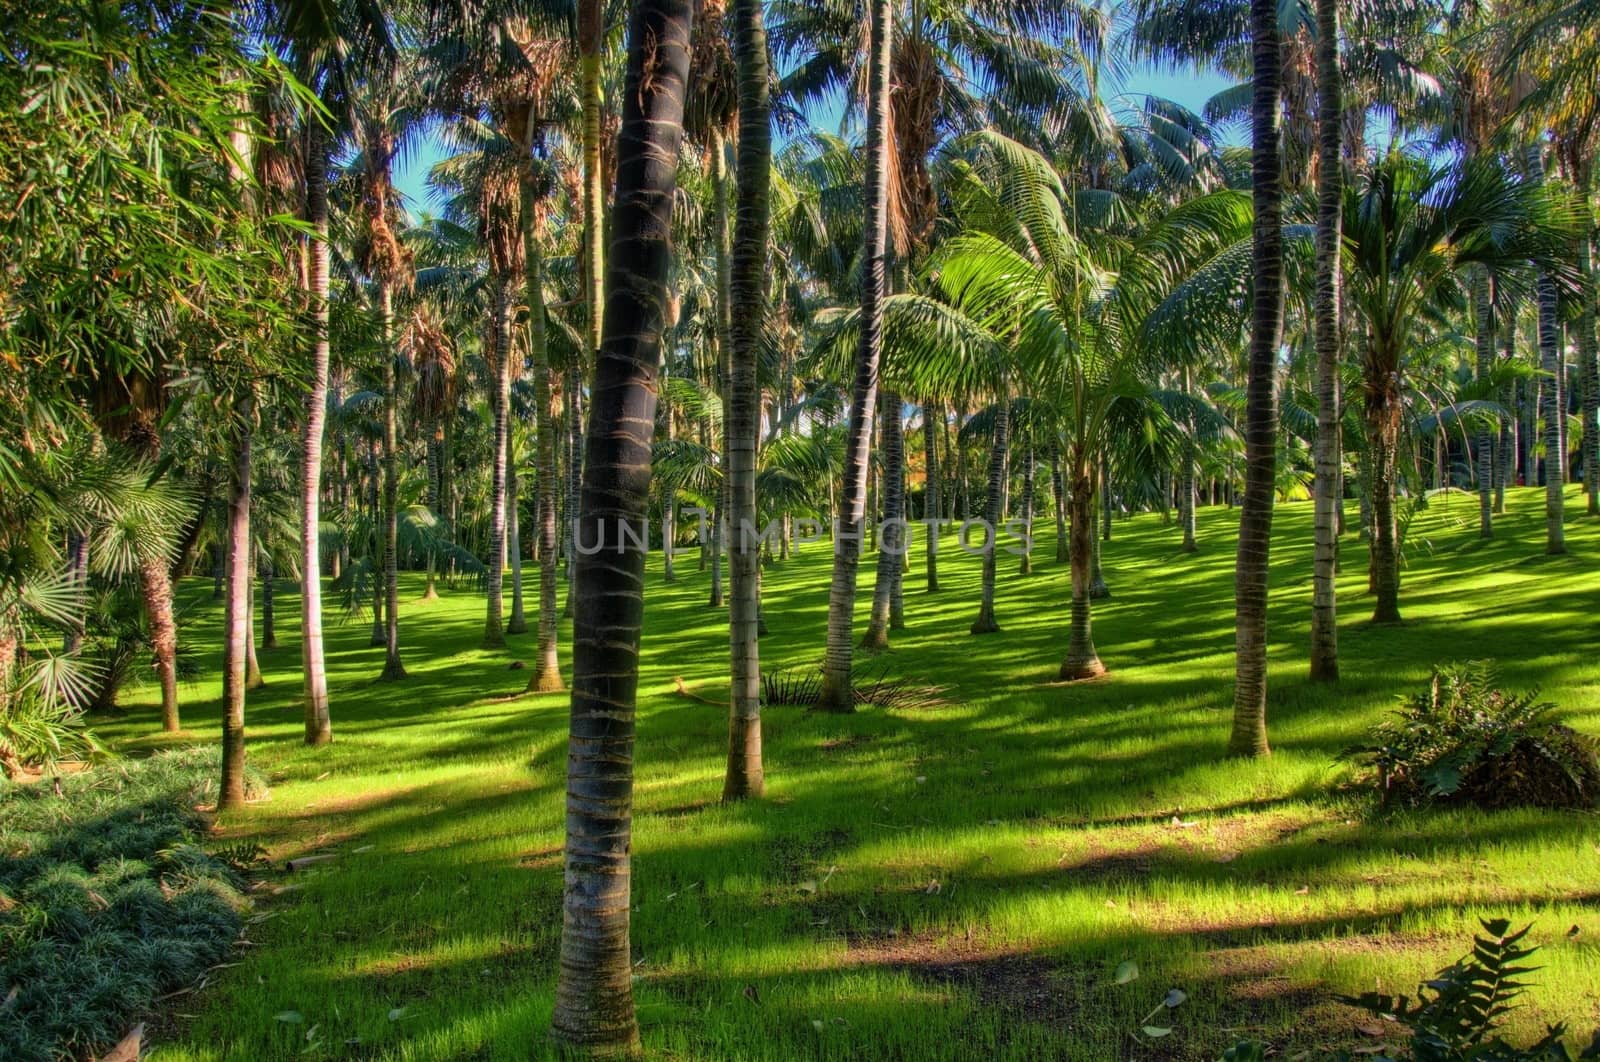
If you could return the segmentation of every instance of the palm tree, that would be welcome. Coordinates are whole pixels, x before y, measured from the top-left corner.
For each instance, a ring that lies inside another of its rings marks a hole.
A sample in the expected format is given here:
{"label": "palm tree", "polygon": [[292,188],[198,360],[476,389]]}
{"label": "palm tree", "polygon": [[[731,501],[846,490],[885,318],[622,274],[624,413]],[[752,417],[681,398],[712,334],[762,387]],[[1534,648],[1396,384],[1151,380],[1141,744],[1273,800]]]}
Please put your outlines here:
{"label": "palm tree", "polygon": [[224,611],[222,756],[217,810],[242,807],[245,799],[244,767],[245,761],[244,711],[247,682],[247,660],[251,638],[250,606],[252,555],[250,524],[253,402],[248,387],[235,402],[229,433],[232,445],[225,576],[226,584]]}
{"label": "palm tree", "polygon": [[1318,410],[1315,450],[1313,590],[1310,671],[1313,681],[1338,682],[1337,619],[1338,506],[1342,483],[1341,464],[1340,353],[1342,342],[1340,302],[1343,183],[1341,144],[1344,116],[1342,73],[1339,60],[1339,0],[1316,0],[1317,178],[1316,286],[1314,308]]}
{"label": "palm tree", "polygon": [[738,67],[740,132],[737,175],[737,213],[733,244],[730,292],[732,307],[729,419],[726,432],[732,541],[730,545],[731,592],[730,609],[731,674],[729,748],[723,795],[724,801],[762,795],[764,788],[760,719],[759,574],[761,543],[754,530],[758,516],[756,460],[761,405],[757,367],[767,322],[766,272],[770,223],[771,135],[767,42],[761,0],[735,0],[733,8],[736,63]]}
{"label": "palm tree", "polygon": [[691,3],[687,0],[637,0],[632,9],[624,108],[620,133],[604,338],[595,367],[578,523],[584,542],[608,533],[619,545],[619,553],[575,557],[574,672],[568,764],[563,932],[552,1028],[557,1040],[592,1053],[636,1054],[639,1049],[631,986],[633,962],[629,944],[630,868],[634,723],[643,604],[644,545],[638,530],[648,502],[659,344],[667,306],[670,226],[690,53]]}
{"label": "palm tree", "polygon": [[1251,188],[1253,207],[1251,320],[1245,422],[1246,471],[1236,567],[1236,679],[1230,755],[1259,756],[1268,754],[1267,731],[1266,617],[1268,566],[1276,471],[1277,427],[1276,365],[1282,332],[1282,165],[1280,156],[1281,48],[1276,0],[1249,0],[1253,64]]}

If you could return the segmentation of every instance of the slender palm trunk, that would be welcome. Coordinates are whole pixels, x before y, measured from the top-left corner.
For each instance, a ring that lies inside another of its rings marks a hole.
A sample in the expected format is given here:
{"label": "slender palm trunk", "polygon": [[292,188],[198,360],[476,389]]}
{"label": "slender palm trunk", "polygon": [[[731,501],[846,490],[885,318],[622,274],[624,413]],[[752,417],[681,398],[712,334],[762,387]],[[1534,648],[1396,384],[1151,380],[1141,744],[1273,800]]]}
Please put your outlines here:
{"label": "slender palm trunk", "polygon": [[537,632],[537,661],[528,688],[529,692],[549,692],[564,689],[558,654],[557,490],[556,436],[559,428],[548,350],[546,308],[544,299],[543,252],[531,172],[527,172],[523,183],[522,216],[525,270],[525,298],[529,308],[528,341],[535,407],[536,545],[539,574]]}
{"label": "slender palm trunk", "polygon": [[875,580],[869,625],[861,643],[863,648],[881,650],[889,647],[891,599],[894,581],[899,577],[905,538],[903,477],[902,472],[903,439],[900,395],[890,391],[884,391],[881,412],[881,462],[883,470],[883,530],[881,546],[876,559]]}
{"label": "slender palm trunk", "polygon": [[609,532],[618,551],[575,557],[574,674],[568,759],[563,929],[552,1028],[555,1039],[592,1054],[640,1054],[632,994],[633,960],[629,946],[630,866],[634,734],[644,570],[643,536],[625,537],[623,528],[642,533],[650,479],[656,378],[671,250],[668,244],[689,56],[691,0],[636,0],[632,8],[628,70],[620,135],[605,335],[595,371],[579,519],[586,543]]}
{"label": "slender palm trunk", "polygon": [[491,458],[491,499],[490,536],[486,558],[486,622],[482,645],[486,649],[503,648],[506,643],[502,620],[503,604],[502,598],[507,528],[507,470],[508,466],[511,364],[509,285],[505,277],[494,277],[493,282],[492,335],[494,344],[493,379],[491,398],[493,421],[493,448]]}
{"label": "slender palm trunk", "polygon": [[1003,386],[997,400],[993,432],[993,442],[989,466],[987,501],[985,515],[988,546],[983,552],[980,609],[970,631],[972,635],[999,632],[994,606],[998,544],[997,531],[1004,513],[1008,468],[1009,420],[1009,396]]}
{"label": "slender palm trunk", "polygon": [[265,680],[260,668],[257,653],[258,641],[255,632],[255,609],[253,589],[254,578],[252,578],[252,586],[247,588],[247,631],[246,680],[245,684],[247,689],[256,689],[265,686]]}
{"label": "slender palm trunk", "polygon": [[870,7],[869,64],[867,114],[865,210],[859,336],[846,445],[844,481],[836,532],[824,663],[819,708],[843,713],[855,709],[852,679],[852,628],[856,583],[865,510],[868,469],[882,346],[882,303],[887,291],[888,119],[889,102],[890,6],[888,0],[872,0]]}
{"label": "slender palm trunk", "polygon": [[943,503],[936,437],[936,427],[943,419],[942,407],[933,399],[925,399],[923,405],[923,419],[925,478],[923,517],[925,523],[928,540],[925,550],[926,591],[931,593],[939,591],[938,564],[938,524],[943,514]]}
{"label": "slender palm trunk", "polygon": [[1069,499],[1070,519],[1071,617],[1068,652],[1059,670],[1060,680],[1069,681],[1095,677],[1105,673],[1106,668],[1099,658],[1092,639],[1091,618],[1091,565],[1096,545],[1095,487],[1090,462],[1078,454],[1074,460]]}
{"label": "slender palm trunk", "polygon": [[1268,565],[1274,498],[1278,417],[1275,370],[1282,329],[1282,179],[1280,153],[1280,41],[1277,0],[1250,0],[1253,66],[1252,125],[1252,188],[1254,207],[1252,243],[1253,278],[1252,320],[1247,370],[1245,424],[1246,472],[1236,567],[1236,679],[1233,727],[1228,749],[1232,755],[1259,756],[1269,752],[1266,725],[1267,685],[1267,607]]}
{"label": "slender palm trunk", "polygon": [[516,468],[516,446],[508,444],[506,476],[507,496],[507,553],[512,585],[512,607],[506,626],[506,634],[526,634],[527,628],[522,565],[522,546],[520,532],[520,480]]}
{"label": "slender palm trunk", "polygon": [[1558,297],[1554,277],[1546,271],[1541,271],[1537,279],[1538,327],[1541,367],[1545,376],[1541,383],[1539,410],[1544,432],[1544,474],[1546,498],[1546,553],[1552,555],[1565,554],[1564,521],[1565,452],[1562,429],[1566,409],[1563,373],[1563,358],[1557,317]]}
{"label": "slender palm trunk", "polygon": [[[1587,515],[1600,515],[1600,337],[1597,333],[1596,299],[1600,292],[1594,272],[1595,232],[1592,224],[1585,224],[1576,242],[1576,263],[1580,288],[1578,301],[1579,311],[1575,321],[1581,407],[1581,460]],[[1593,165],[1586,159],[1581,159],[1572,167],[1579,200],[1584,203],[1592,203]]]}
{"label": "slender palm trunk", "polygon": [[382,516],[384,524],[383,559],[385,664],[380,677],[386,680],[397,680],[407,677],[399,652],[398,593],[398,466],[397,385],[393,339],[392,287],[386,282],[380,284],[379,294],[384,396],[382,499]]}
{"label": "slender palm trunk", "polygon": [[761,0],[734,0],[733,13],[739,89],[739,129],[736,217],[729,292],[734,313],[730,331],[729,418],[726,435],[732,539],[730,545],[730,689],[728,753],[723,792],[724,801],[760,796],[764,791],[760,704],[760,557],[762,545],[757,529],[756,463],[760,413],[758,364],[767,315],[766,278],[770,208],[771,135],[767,41]]}
{"label": "slender palm trunk", "polygon": [[[1493,309],[1493,277],[1487,266],[1474,269],[1472,280],[1476,355],[1475,371],[1480,384],[1491,374],[1495,353],[1495,325]],[[1479,537],[1493,538],[1493,452],[1492,437],[1488,428],[1484,427],[1476,431],[1473,443],[1475,451],[1475,469],[1479,506]]]}
{"label": "slender palm trunk", "polygon": [[268,651],[278,649],[275,625],[275,568],[270,560],[265,560],[260,571],[261,591],[261,609],[262,625],[261,648]]}
{"label": "slender palm trunk", "polygon": [[222,756],[217,810],[241,807],[245,800],[244,768],[245,764],[244,710],[251,640],[250,605],[251,536],[250,527],[253,404],[248,392],[236,402],[227,532],[225,569]]}
{"label": "slender palm trunk", "polygon": [[1032,574],[1032,543],[1035,479],[1035,456],[1031,444],[1023,447],[1023,479],[1020,520],[1023,526],[1024,544],[1024,551],[1020,559],[1020,574],[1025,575]]}
{"label": "slender palm trunk", "polygon": [[385,536],[382,502],[381,472],[382,462],[381,437],[370,442],[367,455],[368,510],[371,522],[367,554],[374,567],[372,578],[373,620],[370,643],[374,647],[387,646],[387,635],[384,616],[387,600],[383,566],[383,556],[385,548]]}
{"label": "slender palm trunk", "polygon": [[1391,390],[1368,391],[1366,411],[1367,444],[1370,457],[1373,532],[1372,537],[1372,588],[1376,598],[1373,617],[1374,623],[1398,623],[1401,619],[1398,602],[1399,592],[1399,548],[1396,506],[1398,445],[1401,417],[1401,397]]}
{"label": "slender palm trunk", "polygon": [[1056,559],[1058,563],[1068,563],[1070,555],[1070,551],[1067,527],[1067,503],[1064,478],[1058,445],[1052,441],[1050,449],[1051,474],[1056,532]]}
{"label": "slender palm trunk", "polygon": [[1340,256],[1343,188],[1342,138],[1344,117],[1342,75],[1338,50],[1338,0],[1316,0],[1317,38],[1318,150],[1316,261],[1316,285],[1313,308],[1318,409],[1315,447],[1313,585],[1310,660],[1310,676],[1314,681],[1337,682],[1339,677],[1337,638],[1337,577],[1339,534],[1339,497],[1342,489],[1339,357],[1342,348]]}
{"label": "slender palm trunk", "polygon": [[325,135],[316,117],[307,122],[305,170],[306,219],[315,231],[309,246],[310,329],[311,355],[301,458],[301,601],[304,741],[313,746],[332,740],[322,626],[320,541],[319,534],[323,439],[329,386],[329,233],[327,183],[328,154]]}
{"label": "slender palm trunk", "polygon": [[565,374],[567,434],[567,450],[564,536],[565,541],[567,592],[564,610],[567,615],[571,612],[576,573],[573,545],[580,493],[583,457],[583,419],[584,413],[582,372],[571,366]]}

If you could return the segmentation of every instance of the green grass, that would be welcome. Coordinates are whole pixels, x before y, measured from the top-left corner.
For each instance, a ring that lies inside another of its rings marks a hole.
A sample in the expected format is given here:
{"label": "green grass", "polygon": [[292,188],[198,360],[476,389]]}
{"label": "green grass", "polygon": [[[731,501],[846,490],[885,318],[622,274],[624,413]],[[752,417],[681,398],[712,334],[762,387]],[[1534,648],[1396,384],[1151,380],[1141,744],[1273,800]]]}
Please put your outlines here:
{"label": "green grass", "polygon": [[[1349,536],[1341,585],[1343,686],[1330,691],[1305,681],[1311,542],[1308,504],[1279,507],[1271,568],[1271,759],[1249,763],[1222,760],[1231,702],[1233,511],[1203,509],[1197,556],[1153,515],[1119,523],[1103,554],[1114,598],[1096,607],[1095,637],[1111,677],[1070,687],[1052,683],[1067,636],[1067,579],[1047,532],[1030,578],[1001,562],[997,635],[970,637],[980,563],[945,544],[940,594],[924,594],[920,550],[905,581],[908,628],[869,668],[947,688],[947,707],[829,717],[776,707],[765,713],[768,800],[719,806],[726,710],[675,694],[675,677],[714,702],[726,697],[726,613],[706,607],[707,578],[689,559],[669,586],[652,555],[642,662],[634,848],[636,995],[648,1054],[683,1059],[1216,1057],[1223,1045],[1250,1034],[1283,1048],[1350,1043],[1360,1015],[1328,1001],[1331,992],[1405,990],[1462,952],[1481,915],[1536,921],[1542,969],[1512,1032],[1563,1019],[1583,1034],[1600,1022],[1600,820],[1589,814],[1447,812],[1372,819],[1335,756],[1442,660],[1495,657],[1510,687],[1539,686],[1582,731],[1600,733],[1600,666],[1595,657],[1600,520],[1572,517],[1565,558],[1544,557],[1542,492],[1516,491],[1491,543],[1477,539],[1475,498],[1436,502],[1411,528],[1401,628],[1368,626],[1364,548]],[[566,699],[521,695],[532,634],[500,653],[479,651],[483,602],[463,589],[424,604],[419,579],[406,580],[401,618],[406,682],[376,682],[383,660],[362,620],[329,627],[334,746],[302,747],[295,601],[281,600],[280,649],[261,655],[269,686],[249,699],[250,757],[273,781],[272,799],[222,822],[224,837],[259,839],[277,859],[331,849],[341,858],[295,877],[242,956],[164,1028],[156,1059],[517,1058],[545,1054],[559,934]],[[767,667],[809,665],[820,659],[829,554],[820,544],[764,575]],[[153,703],[98,726],[127,751],[158,745]],[[1171,1036],[1149,1045],[1132,1033],[1171,986],[1188,992]],[[197,739],[217,737],[216,681],[186,690],[185,718]],[[218,608],[201,582],[185,586],[194,640],[215,639]],[[1112,972],[1131,958],[1143,975],[1119,987]]]}

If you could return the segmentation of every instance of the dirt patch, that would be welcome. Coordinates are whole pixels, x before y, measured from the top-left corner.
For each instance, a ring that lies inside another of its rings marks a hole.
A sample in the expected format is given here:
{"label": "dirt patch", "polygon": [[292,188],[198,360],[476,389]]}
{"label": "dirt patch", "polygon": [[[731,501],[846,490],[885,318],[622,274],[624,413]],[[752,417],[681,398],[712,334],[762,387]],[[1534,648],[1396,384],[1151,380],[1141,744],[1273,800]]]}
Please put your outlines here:
{"label": "dirt patch", "polygon": [[561,867],[563,862],[564,846],[558,845],[525,854],[518,857],[518,865],[524,868],[536,870],[547,870]]}
{"label": "dirt patch", "polygon": [[876,938],[851,947],[846,958],[850,965],[872,965],[902,971],[918,981],[968,990],[987,1008],[1001,1010],[1034,1023],[1063,1024],[1073,1019],[1074,1009],[1067,1000],[1074,994],[1062,991],[1055,976],[1060,966],[1034,952],[990,946],[976,940],[941,939],[928,934]]}

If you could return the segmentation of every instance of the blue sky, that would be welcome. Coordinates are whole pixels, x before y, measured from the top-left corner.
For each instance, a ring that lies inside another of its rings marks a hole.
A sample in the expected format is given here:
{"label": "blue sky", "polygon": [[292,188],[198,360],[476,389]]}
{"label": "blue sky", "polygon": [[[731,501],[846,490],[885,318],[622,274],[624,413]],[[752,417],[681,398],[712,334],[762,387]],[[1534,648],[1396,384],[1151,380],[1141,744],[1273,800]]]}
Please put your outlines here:
{"label": "blue sky", "polygon": [[[1198,112],[1209,98],[1231,82],[1211,72],[1172,71],[1144,66],[1134,68],[1125,79],[1120,92],[1133,95],[1146,94],[1168,98]],[[395,183],[408,198],[408,205],[414,210],[427,209],[426,177],[431,167],[445,152],[442,144],[435,139],[424,138],[400,159],[396,168]],[[1236,141],[1238,131],[1224,131],[1232,134],[1227,139]]]}

